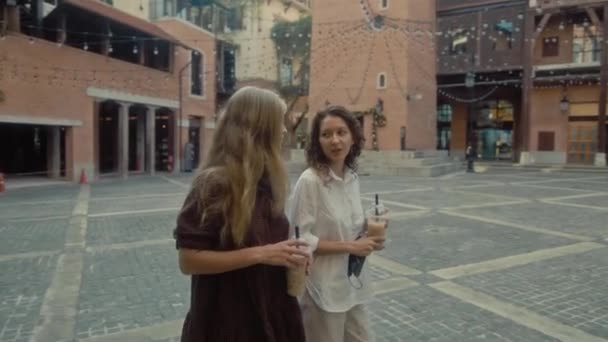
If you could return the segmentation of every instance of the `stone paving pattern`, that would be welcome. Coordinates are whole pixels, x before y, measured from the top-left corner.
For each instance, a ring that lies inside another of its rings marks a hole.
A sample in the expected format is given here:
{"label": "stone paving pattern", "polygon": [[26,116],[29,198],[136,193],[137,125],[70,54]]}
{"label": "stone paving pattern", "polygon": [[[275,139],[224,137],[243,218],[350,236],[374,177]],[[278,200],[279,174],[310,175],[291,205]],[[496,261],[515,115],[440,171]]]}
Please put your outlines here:
{"label": "stone paving pattern", "polygon": [[[361,177],[361,193],[370,199],[378,191],[393,215],[386,249],[378,253],[382,260],[371,267],[372,278],[381,292],[369,306],[372,325],[378,341],[555,341],[564,335],[559,326],[578,340],[608,340],[608,175],[600,173],[549,173],[513,170],[499,170],[481,174],[459,174],[435,179],[404,177]],[[172,234],[177,213],[192,179],[192,174],[171,176],[135,176],[128,180],[108,179],[83,187],[71,184],[16,189],[0,194],[0,342],[54,342],[39,333],[44,326],[56,326],[66,330],[66,341],[140,341],[171,342],[179,340],[181,321],[189,308],[189,279],[180,274]],[[71,293],[57,282],[62,261],[69,256],[77,258],[81,269],[73,307],[64,309],[75,313],[66,320],[49,318],[47,309],[53,298]],[[438,291],[433,286],[447,281],[497,300],[493,307],[484,307],[456,292]],[[503,309],[512,306],[541,317],[539,323],[525,323]],[[72,217],[75,208],[86,208],[85,225],[79,225],[79,216]],[[515,265],[503,265],[508,256],[522,256],[525,260]],[[457,273],[450,279],[441,278],[442,270],[455,268]],[[74,233],[84,236],[84,245],[71,243]],[[560,251],[549,257],[539,256],[554,250]],[[85,190],[84,203],[76,203]],[[467,264],[467,270],[457,270]]]}

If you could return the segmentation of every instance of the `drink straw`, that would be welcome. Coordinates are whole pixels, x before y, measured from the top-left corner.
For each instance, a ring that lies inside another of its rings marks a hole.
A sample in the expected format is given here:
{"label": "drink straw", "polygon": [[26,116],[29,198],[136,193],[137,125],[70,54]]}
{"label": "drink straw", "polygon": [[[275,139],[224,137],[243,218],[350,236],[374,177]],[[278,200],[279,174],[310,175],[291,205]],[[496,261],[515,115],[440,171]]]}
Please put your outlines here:
{"label": "drink straw", "polygon": [[379,198],[378,194],[375,194],[375,215],[378,216],[379,216]]}

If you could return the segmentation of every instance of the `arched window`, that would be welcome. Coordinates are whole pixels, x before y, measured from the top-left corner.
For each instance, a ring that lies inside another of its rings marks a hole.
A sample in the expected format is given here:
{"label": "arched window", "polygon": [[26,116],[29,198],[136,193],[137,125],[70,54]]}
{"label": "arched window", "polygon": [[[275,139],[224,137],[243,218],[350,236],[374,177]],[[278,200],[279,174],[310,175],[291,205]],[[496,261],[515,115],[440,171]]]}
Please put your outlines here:
{"label": "arched window", "polygon": [[451,143],[451,125],[453,110],[451,104],[442,104],[437,107],[437,141],[436,148],[439,150],[449,150]]}
{"label": "arched window", "polygon": [[385,89],[387,86],[387,78],[386,73],[382,72],[384,73],[379,73],[377,79],[377,88],[380,89]]}

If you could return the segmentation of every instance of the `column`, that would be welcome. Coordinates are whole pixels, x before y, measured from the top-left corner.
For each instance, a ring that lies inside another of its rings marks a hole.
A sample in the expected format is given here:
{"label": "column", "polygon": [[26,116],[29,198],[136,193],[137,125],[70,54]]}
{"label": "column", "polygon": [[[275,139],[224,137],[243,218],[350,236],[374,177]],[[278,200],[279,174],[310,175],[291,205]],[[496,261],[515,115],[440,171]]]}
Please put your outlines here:
{"label": "column", "polygon": [[523,59],[522,93],[521,111],[519,124],[517,123],[519,131],[517,135],[521,138],[519,145],[520,149],[519,163],[523,165],[530,164],[530,148],[529,144],[530,124],[531,99],[533,84],[532,75],[533,71],[532,64],[534,45],[533,39],[535,24],[535,15],[532,9],[525,9],[524,32],[524,36],[525,40],[524,44]]}
{"label": "column", "polygon": [[129,112],[130,104],[126,103],[119,103],[118,122],[118,171],[121,177],[125,179],[128,177],[129,145]]}
{"label": "column", "polygon": [[138,49],[138,55],[139,59],[138,62],[140,65],[144,65],[145,63],[145,50],[144,50],[146,46],[145,42],[142,40],[135,44],[139,44]]}
{"label": "column", "polygon": [[[607,112],[606,103],[608,99],[607,93],[608,91],[608,40],[603,40],[603,46],[601,60],[600,93],[599,103],[598,124],[598,141],[597,152],[595,156],[594,165],[602,167],[606,167],[606,110]],[[604,4],[603,9],[603,34],[606,38],[608,34],[608,4]]]}
{"label": "column", "polygon": [[177,51],[178,47],[175,44],[171,43],[169,43],[168,63],[168,72],[172,74],[175,69],[175,54],[178,50]]}
{"label": "column", "polygon": [[141,116],[138,112],[137,119],[137,141],[136,139],[137,147],[137,171],[142,173],[145,169],[145,145],[146,123],[146,116],[143,112]]}
{"label": "column", "polygon": [[78,181],[79,173],[81,171],[76,171],[75,153],[74,151],[76,142],[74,136],[74,132],[75,128],[71,126],[67,126],[65,130],[65,168],[66,170],[65,175],[67,180]]}
{"label": "column", "polygon": [[7,30],[10,31],[17,32],[21,32],[21,28],[20,11],[18,6],[7,6],[6,9]]}
{"label": "column", "polygon": [[64,13],[59,14],[58,29],[56,40],[57,38],[57,43],[61,44],[65,44],[67,37],[67,21],[66,14]]}
{"label": "column", "polygon": [[176,112],[172,112],[173,118],[173,147],[172,151],[173,157],[173,174],[178,174],[181,170],[181,157],[182,155],[181,150],[182,146],[181,137],[181,131],[182,127],[181,121]]}
{"label": "column", "polygon": [[3,6],[0,10],[1,11],[0,16],[0,17],[2,20],[0,22],[0,36],[5,36],[6,34],[8,23],[8,10],[7,6]]}
{"label": "column", "polygon": [[148,106],[146,116],[146,146],[147,166],[147,170],[151,175],[155,175],[156,159],[155,153],[156,151],[156,139],[155,135],[156,129],[156,111],[157,107],[152,106]]}
{"label": "column", "polygon": [[60,178],[61,173],[60,166],[60,158],[61,154],[60,145],[60,134],[61,134],[59,126],[50,126],[48,129],[48,142],[47,146],[48,174],[50,178]]}
{"label": "column", "polygon": [[101,160],[100,155],[100,114],[102,102],[98,100],[94,100],[93,105],[94,106],[93,111],[93,136],[94,156],[93,161],[94,165],[95,175],[94,174],[95,179],[99,178],[100,172],[100,164]]}
{"label": "column", "polygon": [[111,37],[112,33],[110,28],[109,23],[106,19],[104,24],[105,28],[105,36],[102,41],[101,50],[101,54],[107,57],[110,53],[111,41]]}

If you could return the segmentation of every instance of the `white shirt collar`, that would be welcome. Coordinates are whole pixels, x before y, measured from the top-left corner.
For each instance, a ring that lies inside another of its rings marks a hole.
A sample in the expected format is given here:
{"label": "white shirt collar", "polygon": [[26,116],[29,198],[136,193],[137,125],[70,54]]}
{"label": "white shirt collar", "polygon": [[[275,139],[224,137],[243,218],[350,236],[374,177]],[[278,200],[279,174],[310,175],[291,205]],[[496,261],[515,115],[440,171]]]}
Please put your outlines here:
{"label": "white shirt collar", "polygon": [[326,181],[331,181],[332,179],[336,181],[342,181],[345,183],[349,183],[353,180],[356,179],[357,175],[353,170],[347,167],[345,167],[344,178],[345,179],[343,179],[335,174],[334,172],[331,168],[327,168],[329,169],[329,173]]}

